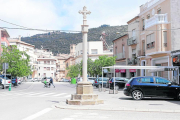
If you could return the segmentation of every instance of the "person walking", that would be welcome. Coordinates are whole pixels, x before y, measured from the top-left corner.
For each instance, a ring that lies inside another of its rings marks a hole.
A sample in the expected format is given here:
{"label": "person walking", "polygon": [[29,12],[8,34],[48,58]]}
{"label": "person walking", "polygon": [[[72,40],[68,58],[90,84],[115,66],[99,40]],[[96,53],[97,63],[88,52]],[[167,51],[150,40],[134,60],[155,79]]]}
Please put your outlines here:
{"label": "person walking", "polygon": [[54,86],[52,77],[50,77],[50,81],[49,86],[51,86],[51,83],[54,87],[55,89],[55,86]]}

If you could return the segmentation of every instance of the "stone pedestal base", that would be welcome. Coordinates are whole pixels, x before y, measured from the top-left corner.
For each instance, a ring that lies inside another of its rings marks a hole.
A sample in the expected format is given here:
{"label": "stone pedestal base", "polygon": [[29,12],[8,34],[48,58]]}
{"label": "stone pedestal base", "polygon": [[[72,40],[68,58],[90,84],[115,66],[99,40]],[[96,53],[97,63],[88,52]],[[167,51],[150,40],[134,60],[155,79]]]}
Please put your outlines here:
{"label": "stone pedestal base", "polygon": [[79,83],[78,84],[76,90],[76,94],[72,94],[71,97],[71,99],[67,99],[66,102],[67,104],[72,105],[90,105],[103,104],[104,102],[103,100],[99,100],[98,97],[98,95],[94,94],[93,93],[93,88],[92,83],[86,82],[87,83],[81,82]]}

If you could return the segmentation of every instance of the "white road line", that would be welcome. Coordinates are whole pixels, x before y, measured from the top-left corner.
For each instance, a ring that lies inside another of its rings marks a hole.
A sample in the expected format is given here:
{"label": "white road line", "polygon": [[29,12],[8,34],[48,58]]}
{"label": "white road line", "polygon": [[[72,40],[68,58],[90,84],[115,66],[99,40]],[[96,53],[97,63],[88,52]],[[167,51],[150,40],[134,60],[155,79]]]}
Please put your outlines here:
{"label": "white road line", "polygon": [[54,94],[56,93],[50,93],[46,94],[38,95],[39,96],[44,96]]}
{"label": "white road line", "polygon": [[52,95],[53,96],[59,96],[67,94],[68,93],[60,93],[62,94]]}
{"label": "white road line", "polygon": [[52,110],[52,108],[47,108],[35,114],[28,117],[24,119],[21,120],[32,120],[48,112]]}

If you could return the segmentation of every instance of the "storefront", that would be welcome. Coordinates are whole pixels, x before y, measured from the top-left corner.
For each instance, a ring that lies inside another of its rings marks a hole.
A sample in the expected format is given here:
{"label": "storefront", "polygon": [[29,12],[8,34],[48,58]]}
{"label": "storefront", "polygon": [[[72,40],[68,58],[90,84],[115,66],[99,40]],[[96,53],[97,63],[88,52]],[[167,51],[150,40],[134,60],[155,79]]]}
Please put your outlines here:
{"label": "storefront", "polygon": [[116,77],[126,77],[126,69],[115,69]]}
{"label": "storefront", "polygon": [[136,75],[136,69],[129,69],[130,75],[130,77],[135,77]]}

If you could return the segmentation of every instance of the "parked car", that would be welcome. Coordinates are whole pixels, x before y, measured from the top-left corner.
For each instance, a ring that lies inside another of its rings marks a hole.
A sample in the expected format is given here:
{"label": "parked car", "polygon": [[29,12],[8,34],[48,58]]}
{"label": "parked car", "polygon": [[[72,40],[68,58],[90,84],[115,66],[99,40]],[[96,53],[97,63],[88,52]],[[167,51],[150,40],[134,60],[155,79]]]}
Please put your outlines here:
{"label": "parked car", "polygon": [[9,86],[11,82],[11,78],[10,80],[7,76],[6,78],[5,75],[0,75],[1,82],[0,87],[2,89],[6,88],[4,87],[9,87]]}
{"label": "parked car", "polygon": [[104,76],[102,81],[102,77],[99,77],[98,79],[97,77],[94,83],[94,86],[98,87],[102,87],[103,84],[103,87],[106,87],[107,81],[109,81],[109,78],[105,77]]}
{"label": "parked car", "polygon": [[124,90],[123,90],[125,95],[128,96],[133,96],[131,97],[135,100],[140,100],[144,97],[167,97],[174,98],[179,100],[180,98],[180,86],[178,84],[171,82],[170,81],[166,79],[161,77],[151,76],[148,76],[144,77],[135,77],[131,78],[131,80],[127,83],[126,84]]}
{"label": "parked car", "polygon": [[92,85],[93,85],[96,79],[95,77],[89,77],[88,76],[87,81],[92,83]]}
{"label": "parked car", "polygon": [[27,82],[33,82],[34,80],[34,78],[29,78],[28,77]]}
{"label": "parked car", "polygon": [[[129,81],[129,79],[122,77],[115,77],[115,89],[118,90],[121,88],[124,88],[125,84]],[[110,87],[110,89],[114,89],[114,77],[110,79],[109,82],[107,80],[107,87]],[[108,85],[108,83],[109,83],[109,84]]]}
{"label": "parked car", "polygon": [[22,83],[22,79],[19,77],[17,77],[17,83],[20,84]]}
{"label": "parked car", "polygon": [[64,79],[66,78],[62,79],[62,82],[70,82],[70,80],[68,79]]}

